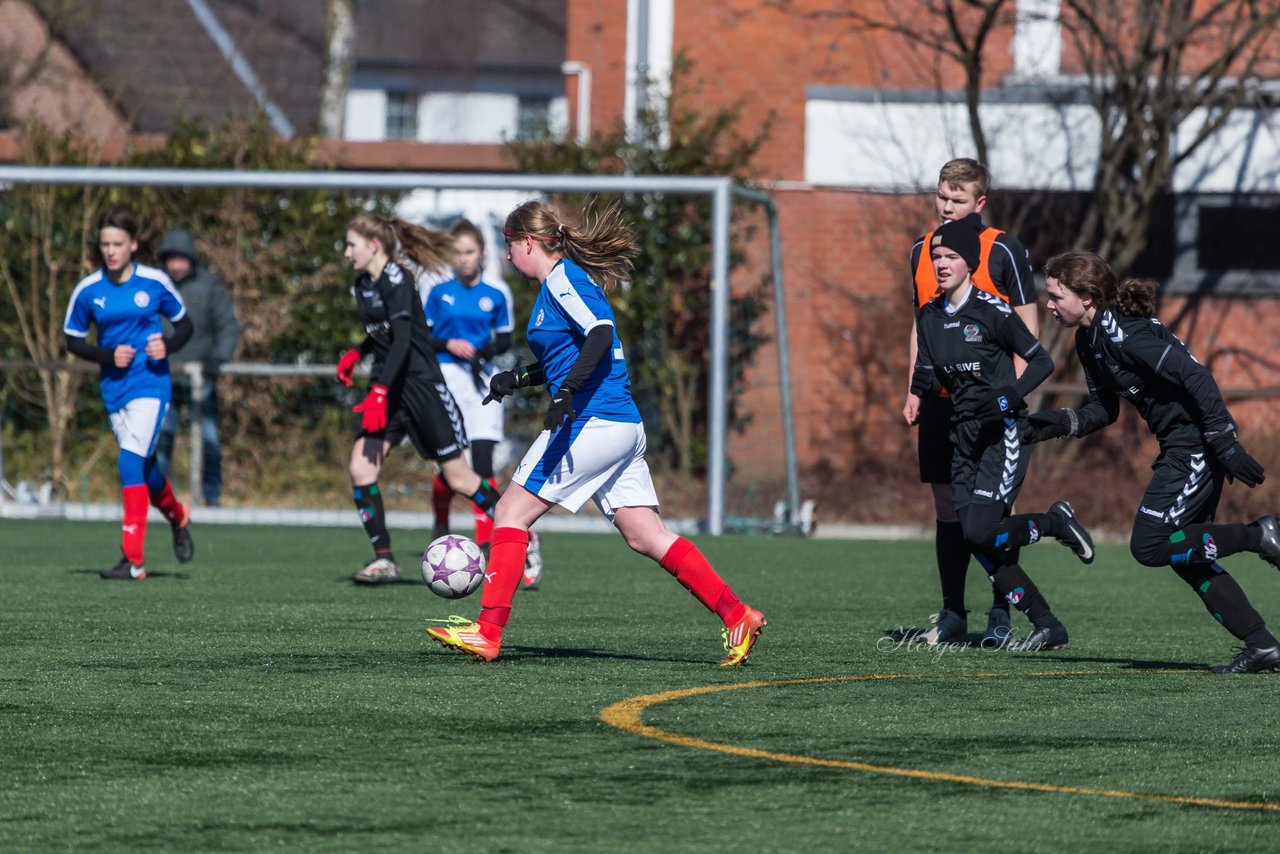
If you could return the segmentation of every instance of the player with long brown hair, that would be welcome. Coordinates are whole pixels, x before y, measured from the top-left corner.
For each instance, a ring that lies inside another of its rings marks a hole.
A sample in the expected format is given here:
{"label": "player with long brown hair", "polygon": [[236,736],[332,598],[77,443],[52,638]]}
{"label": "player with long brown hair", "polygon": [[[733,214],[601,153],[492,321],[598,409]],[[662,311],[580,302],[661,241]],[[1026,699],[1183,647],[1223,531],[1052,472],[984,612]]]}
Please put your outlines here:
{"label": "player with long brown hair", "polygon": [[337,373],[342,384],[352,387],[354,369],[364,355],[373,354],[372,381],[366,398],[353,409],[361,414],[361,428],[354,443],[349,464],[355,505],[374,551],[374,560],[353,576],[356,582],[375,584],[398,581],[401,573],[393,555],[378,478],[386,454],[407,436],[423,458],[436,460],[451,489],[467,496],[482,510],[491,513],[498,496],[496,490],[473,471],[463,456],[467,439],[461,415],[445,384],[431,344],[431,338],[410,265],[422,271],[445,269],[452,259],[453,241],[449,235],[396,219],[361,214],[347,225],[344,256],[359,274],[354,285],[355,302],[367,335],[359,347],[342,354]]}
{"label": "player with long brown hair", "polygon": [[655,560],[724,624],[724,667],[743,664],[766,621],[761,612],[744,604],[694,544],[670,531],[663,522],[645,456],[645,429],[631,393],[625,355],[606,293],[630,277],[636,250],[633,234],[616,206],[586,213],[581,226],[570,225],[551,204],[532,200],[517,207],[507,218],[504,231],[512,264],[524,276],[540,284],[526,332],[536,363],[494,376],[489,396],[496,401],[520,387],[546,385],[551,398],[542,431],[521,461],[496,510],[492,550],[477,622],[428,629],[430,635],[444,646],[490,661],[498,656],[524,565],[530,527],[556,504],[575,513],[590,497],[634,550]]}
{"label": "player with long brown hair", "polygon": [[1243,645],[1232,662],[1211,667],[1213,673],[1237,674],[1280,669],[1280,645],[1237,582],[1217,561],[1238,552],[1252,552],[1280,568],[1280,528],[1274,515],[1264,515],[1250,524],[1214,522],[1225,481],[1233,479],[1252,489],[1265,479],[1263,468],[1240,444],[1237,426],[1209,369],[1195,359],[1182,341],[1155,318],[1155,283],[1134,279],[1120,280],[1105,260],[1091,252],[1075,250],[1052,257],[1045,266],[1049,309],[1061,325],[1075,329],[1076,353],[1086,375],[1090,397],[1082,407],[1032,413],[1024,441],[1085,436],[1117,420],[1121,397],[1133,403],[1158,441],[1160,452],[1153,466],[1153,474],[1136,513],[1130,543],[1131,553],[1142,566],[1168,566],[1191,588],[1214,618]]}

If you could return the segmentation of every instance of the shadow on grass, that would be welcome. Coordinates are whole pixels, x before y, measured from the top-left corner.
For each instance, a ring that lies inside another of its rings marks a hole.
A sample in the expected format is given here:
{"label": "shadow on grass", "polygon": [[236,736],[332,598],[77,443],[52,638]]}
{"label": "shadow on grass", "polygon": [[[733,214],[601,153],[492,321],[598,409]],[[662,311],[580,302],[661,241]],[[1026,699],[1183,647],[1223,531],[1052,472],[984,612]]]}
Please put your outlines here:
{"label": "shadow on grass", "polygon": [[[158,579],[167,580],[187,580],[191,577],[188,573],[180,572],[155,571],[148,569],[146,573],[146,580]],[[103,570],[98,568],[72,568],[67,570],[68,574],[77,574],[84,575],[99,576]],[[105,580],[120,580],[118,579],[102,579]]]}
{"label": "shadow on grass", "polygon": [[1085,656],[1064,655],[1060,653],[1048,653],[1057,661],[1086,664],[1114,664],[1123,665],[1126,669],[1141,670],[1176,670],[1207,671],[1209,666],[1201,662],[1147,660],[1121,657]]}
{"label": "shadow on grass", "polygon": [[404,576],[395,580],[383,581],[376,583],[358,582],[353,579],[351,575],[344,575],[335,579],[336,583],[346,584],[357,589],[391,588],[401,586],[426,587],[420,577]]}
{"label": "shadow on grass", "polygon": [[[709,658],[695,659],[624,653],[581,648],[569,648],[559,647],[551,648],[513,645],[503,647],[501,654],[494,663],[506,661],[531,661],[539,659],[590,659],[671,663],[676,664],[715,665],[716,661]],[[454,650],[429,650],[425,655],[447,654],[459,660],[472,657]]]}

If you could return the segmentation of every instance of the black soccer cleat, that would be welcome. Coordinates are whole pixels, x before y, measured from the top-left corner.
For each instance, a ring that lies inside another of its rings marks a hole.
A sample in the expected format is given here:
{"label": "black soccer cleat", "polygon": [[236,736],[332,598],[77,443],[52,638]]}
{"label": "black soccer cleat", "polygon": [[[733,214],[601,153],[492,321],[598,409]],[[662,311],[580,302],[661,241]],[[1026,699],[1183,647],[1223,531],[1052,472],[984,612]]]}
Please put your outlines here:
{"label": "black soccer cleat", "polygon": [[1053,504],[1048,512],[1059,520],[1059,524],[1066,530],[1066,534],[1057,538],[1059,543],[1069,548],[1083,564],[1092,564],[1095,555],[1092,538],[1078,521],[1070,504],[1066,501],[1058,501]]}
{"label": "black soccer cleat", "polygon": [[146,569],[142,565],[132,564],[127,558],[123,557],[113,568],[99,571],[100,578],[111,580],[145,580],[147,576]]}
{"label": "black soccer cleat", "polygon": [[1066,648],[1068,644],[1068,634],[1065,626],[1058,622],[1048,626],[1034,628],[1023,641],[1011,645],[1006,648],[1011,652],[1030,652],[1056,650]]}
{"label": "black soccer cleat", "polygon": [[1264,671],[1274,671],[1280,668],[1280,646],[1275,646],[1262,648],[1245,646],[1241,648],[1238,655],[1228,664],[1211,666],[1210,672],[1216,674],[1239,674],[1254,673]]}
{"label": "black soccer cleat", "polygon": [[1258,552],[1260,558],[1274,566],[1280,569],[1280,526],[1275,515],[1267,515],[1256,520],[1250,525],[1257,525],[1261,530],[1261,542]]}
{"label": "black soccer cleat", "polygon": [[194,555],[194,543],[190,533],[189,524],[181,526],[172,526],[173,551],[177,560],[184,564],[190,562]]}

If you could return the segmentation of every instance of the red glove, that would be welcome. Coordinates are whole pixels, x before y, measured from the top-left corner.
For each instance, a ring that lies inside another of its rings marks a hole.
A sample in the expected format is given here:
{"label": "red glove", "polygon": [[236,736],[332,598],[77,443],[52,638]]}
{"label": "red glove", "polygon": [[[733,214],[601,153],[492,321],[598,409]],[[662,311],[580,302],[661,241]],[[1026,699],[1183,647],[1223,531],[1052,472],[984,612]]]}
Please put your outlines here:
{"label": "red glove", "polygon": [[339,360],[337,368],[337,377],[344,386],[349,388],[353,386],[353,377],[354,369],[361,359],[361,355],[358,349],[351,349],[342,354]]}
{"label": "red glove", "polygon": [[362,427],[366,432],[375,433],[383,431],[387,425],[387,405],[388,387],[376,384],[371,386],[370,391],[363,402],[353,407],[353,411],[362,413]]}

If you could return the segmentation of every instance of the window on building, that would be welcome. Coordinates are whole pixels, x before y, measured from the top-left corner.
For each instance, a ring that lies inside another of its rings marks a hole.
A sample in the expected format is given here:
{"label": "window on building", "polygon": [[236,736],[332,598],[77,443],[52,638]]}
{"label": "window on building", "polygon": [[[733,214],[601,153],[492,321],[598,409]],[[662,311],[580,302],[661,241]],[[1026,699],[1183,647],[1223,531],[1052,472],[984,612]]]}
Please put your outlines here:
{"label": "window on building", "polygon": [[1198,267],[1206,271],[1220,271],[1235,270],[1280,272],[1280,243],[1275,240],[1276,223],[1280,218],[1280,207],[1274,201],[1270,204],[1213,204],[1207,202],[1199,206],[1199,224],[1196,243]]}
{"label": "window on building", "polygon": [[[1074,248],[1093,200],[1090,192],[1008,190],[998,189],[991,194],[984,217],[988,223],[1015,234],[1029,251],[1033,269],[1039,274],[1049,256]],[[1176,218],[1174,197],[1165,195],[1154,200],[1148,211],[1149,219],[1143,248],[1125,274],[1165,282],[1174,274]]]}
{"label": "window on building", "polygon": [[414,93],[406,92],[388,91],[386,102],[385,135],[387,139],[416,139],[418,134],[418,96]]}
{"label": "window on building", "polygon": [[516,138],[522,140],[533,139],[547,136],[550,123],[550,98],[541,96],[522,96],[518,99]]}

